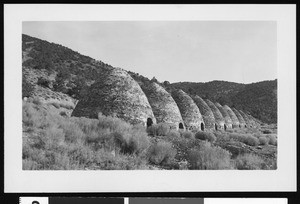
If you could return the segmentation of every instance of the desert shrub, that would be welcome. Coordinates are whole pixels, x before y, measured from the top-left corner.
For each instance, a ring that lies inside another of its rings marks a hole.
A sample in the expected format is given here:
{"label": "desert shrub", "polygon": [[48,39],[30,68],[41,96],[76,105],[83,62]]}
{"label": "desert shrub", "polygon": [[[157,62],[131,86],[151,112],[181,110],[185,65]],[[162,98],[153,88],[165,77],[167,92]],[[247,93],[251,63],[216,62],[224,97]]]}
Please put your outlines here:
{"label": "desert shrub", "polygon": [[95,149],[103,148],[112,150],[116,148],[125,154],[139,154],[149,147],[150,143],[147,133],[144,127],[140,125],[135,125],[133,126],[117,118],[101,116],[98,120],[86,120],[84,119],[79,121],[79,125],[85,134],[87,134],[86,141],[91,144],[92,144]]}
{"label": "desert shrub", "polygon": [[65,135],[63,131],[63,129],[61,129],[56,126],[51,126],[42,131],[42,134],[37,137],[38,142],[36,143],[40,148],[49,149],[54,149],[63,144],[65,140]]}
{"label": "desert shrub", "polygon": [[154,124],[147,128],[147,131],[149,135],[154,136],[166,136],[168,134],[170,130],[170,126],[168,124],[162,123],[158,123],[160,124]]}
{"label": "desert shrub", "polygon": [[80,144],[72,144],[67,147],[69,147],[68,150],[67,155],[68,153],[69,160],[71,164],[75,165],[80,168],[84,168],[84,167],[89,165],[93,163],[94,161],[95,156],[95,152],[90,147],[85,145],[82,143]]}
{"label": "desert shrub", "polygon": [[157,134],[157,126],[158,125],[154,124],[152,125],[148,127],[147,126],[147,131],[148,135],[152,136],[156,136]]}
{"label": "desert shrub", "polygon": [[72,143],[76,143],[81,142],[83,141],[85,136],[83,132],[76,123],[73,122],[69,120],[65,121],[62,121],[59,125],[59,129],[60,127],[63,131],[65,139],[65,141]]}
{"label": "desert shrub", "polygon": [[[50,168],[54,170],[65,170],[74,169],[70,163],[70,161],[68,155],[64,152],[51,152],[50,155],[51,161],[50,165],[51,164]],[[77,166],[76,164],[76,168],[78,168]]]}
{"label": "desert shrub", "polygon": [[[108,129],[100,129],[96,131],[91,131],[88,133],[86,133],[85,140],[85,141],[94,151],[98,151],[99,149],[103,149],[107,151],[111,151],[117,148],[117,145],[120,143],[116,144],[118,142],[116,138],[117,136]],[[119,138],[123,139],[122,137]],[[115,134],[117,134],[116,132]]]}
{"label": "desert shrub", "polygon": [[170,126],[167,124],[163,123],[159,123],[157,126],[157,136],[165,136],[169,133],[170,129]]}
{"label": "desert shrub", "polygon": [[229,138],[232,139],[242,142],[244,142],[246,138],[246,135],[245,134],[235,133],[232,133],[228,134]]}
{"label": "desert shrub", "polygon": [[230,133],[236,132],[232,129],[227,129],[226,131]]}
{"label": "desert shrub", "polygon": [[252,135],[258,138],[262,137],[263,135],[261,133],[257,132]]}
{"label": "desert shrub", "polygon": [[34,126],[35,123],[34,118],[33,118],[36,113],[36,111],[33,107],[32,104],[25,102],[24,104],[23,102],[22,109],[22,121],[25,126]]}
{"label": "desert shrub", "polygon": [[208,142],[212,142],[216,141],[216,138],[214,134],[210,132],[206,132],[200,131],[196,133],[195,136],[196,139],[205,140],[210,141]]}
{"label": "desert shrub", "polygon": [[183,137],[189,139],[194,139],[195,138],[195,134],[192,132],[184,130],[180,130],[179,133],[180,131],[181,137]]}
{"label": "desert shrub", "polygon": [[[101,129],[99,128],[98,127],[99,121],[96,119],[90,119],[82,117],[80,118],[74,118],[75,123],[78,124],[78,125],[81,129],[87,136],[95,132],[99,129]],[[106,129],[104,128],[102,128],[102,129]]]}
{"label": "desert shrub", "polygon": [[[147,135],[146,128],[140,125],[131,125],[117,118],[101,116],[99,120],[95,119],[81,118],[62,118],[59,114],[55,115],[50,112],[46,112],[43,108],[32,103],[23,102],[23,125],[27,127],[33,127],[36,132],[27,138],[23,138],[23,150],[22,154],[23,164],[23,169],[147,169],[149,159],[146,154],[151,144]],[[97,163],[103,160],[103,163]]]}
{"label": "desert shrub", "polygon": [[37,97],[33,98],[33,101],[32,102],[36,105],[41,105],[42,104],[41,100]]}
{"label": "desert shrub", "polygon": [[113,117],[109,116],[104,116],[100,114],[98,116],[98,123],[96,123],[96,128],[99,129],[105,129],[107,128],[111,130],[109,131],[116,132],[120,132],[120,133],[128,131],[132,129],[132,125],[118,118]]}
{"label": "desert shrub", "polygon": [[251,146],[257,146],[259,144],[259,140],[255,137],[249,134],[242,134],[234,133],[230,133],[229,136],[232,139],[234,139],[241,142]]}
{"label": "desert shrub", "polygon": [[58,114],[61,114],[59,115],[65,117],[68,116],[66,112],[64,111],[62,111]]}
{"label": "desert shrub", "polygon": [[162,141],[159,142],[151,146],[149,150],[149,161],[157,165],[164,165],[169,164],[173,161],[176,154],[176,150],[172,148],[172,144],[168,142]]}
{"label": "desert shrub", "polygon": [[255,146],[259,145],[259,142],[258,138],[255,137],[251,135],[247,135],[245,138],[244,143],[251,146]]}
{"label": "desert shrub", "polygon": [[242,170],[255,170],[262,169],[264,165],[264,160],[260,157],[256,155],[252,154],[242,154],[244,155],[239,155],[235,160],[235,165],[237,169]]}
{"label": "desert shrub", "polygon": [[30,83],[23,77],[22,82],[22,98],[27,97],[33,96],[32,95],[32,94],[34,90],[34,86]]}
{"label": "desert shrub", "polygon": [[117,143],[120,148],[121,152],[127,154],[125,153],[134,154],[139,154],[145,151],[150,145],[150,141],[148,137],[147,138],[147,134],[144,129],[138,128],[132,128],[132,130],[122,133],[119,132],[113,133],[115,140],[116,138]]}
{"label": "desert shrub", "polygon": [[[45,150],[39,149],[32,147],[30,147],[30,150],[24,153],[23,151],[23,160],[31,161],[27,163],[28,162],[23,163],[23,169],[43,169],[47,162],[47,160],[45,156]],[[33,164],[34,162],[34,167],[31,165],[29,164]]]}
{"label": "desert shrub", "polygon": [[25,170],[37,170],[39,169],[38,164],[36,161],[32,161],[31,159],[23,159],[22,162],[22,169]]}
{"label": "desert shrub", "polygon": [[229,140],[230,139],[228,134],[226,133],[222,133],[218,131],[214,131],[213,133],[216,138],[217,141],[222,140]]}
{"label": "desert shrub", "polygon": [[270,134],[271,135],[268,135],[269,140],[269,144],[272,145],[278,146],[277,145],[277,140],[275,136]]}
{"label": "desert shrub", "polygon": [[261,137],[259,137],[259,144],[262,145],[267,145],[269,141],[267,137],[263,136]]}
{"label": "desert shrub", "polygon": [[22,106],[22,120],[23,124],[25,127],[40,128],[44,128],[50,126],[50,124],[51,124],[55,123],[55,119],[53,114],[52,116],[51,114],[46,112],[45,110],[41,109],[41,106],[33,104],[34,103],[28,102],[24,102]]}
{"label": "desert shrub", "polygon": [[151,143],[150,142],[149,138],[146,131],[144,127],[140,125],[134,125],[132,129],[129,133],[130,135],[131,133],[131,137],[130,144],[131,142],[131,147],[134,147],[132,152],[139,154],[146,151],[149,147]]}
{"label": "desert shrub", "polygon": [[39,77],[37,83],[39,85],[43,87],[50,88],[50,81],[49,80],[45,78]]}
{"label": "desert shrub", "polygon": [[170,130],[167,135],[169,137],[180,137],[181,136],[179,132],[175,130]]}
{"label": "desert shrub", "polygon": [[212,146],[210,142],[206,142],[199,148],[195,148],[193,149],[188,152],[188,156],[189,168],[192,169],[208,169],[212,170],[217,169],[232,169],[231,163],[230,160],[231,154],[227,151],[221,148],[216,146]]}
{"label": "desert shrub", "polygon": [[147,161],[145,158],[134,155],[129,155],[115,154],[101,150],[95,154],[95,161],[96,169],[111,170],[122,170],[143,169],[149,169],[148,164],[147,166]]}
{"label": "desert shrub", "polygon": [[43,145],[39,144],[38,146],[35,142],[35,144],[31,145],[29,151],[24,150],[24,145],[23,148],[23,169],[32,169],[36,170],[41,169],[74,169],[70,164],[69,159],[66,153],[66,148],[62,148],[58,146],[52,147],[54,146],[49,146],[49,142],[46,146],[45,140],[44,143]]}

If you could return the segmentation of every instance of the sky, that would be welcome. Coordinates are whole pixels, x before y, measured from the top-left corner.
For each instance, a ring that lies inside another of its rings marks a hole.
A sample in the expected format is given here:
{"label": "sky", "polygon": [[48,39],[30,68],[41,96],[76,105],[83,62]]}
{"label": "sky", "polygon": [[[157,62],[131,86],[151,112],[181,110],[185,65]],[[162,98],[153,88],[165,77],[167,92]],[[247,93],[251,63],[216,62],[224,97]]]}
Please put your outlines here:
{"label": "sky", "polygon": [[80,53],[102,61],[115,67],[120,67],[143,75],[149,78],[155,77],[158,81],[181,82],[185,81],[194,82],[206,82],[216,80],[244,83],[250,83],[267,80],[277,79],[277,26],[275,21],[73,21],[66,22],[62,21],[53,22],[49,21],[37,21],[33,22],[23,22],[22,33],[62,45]]}

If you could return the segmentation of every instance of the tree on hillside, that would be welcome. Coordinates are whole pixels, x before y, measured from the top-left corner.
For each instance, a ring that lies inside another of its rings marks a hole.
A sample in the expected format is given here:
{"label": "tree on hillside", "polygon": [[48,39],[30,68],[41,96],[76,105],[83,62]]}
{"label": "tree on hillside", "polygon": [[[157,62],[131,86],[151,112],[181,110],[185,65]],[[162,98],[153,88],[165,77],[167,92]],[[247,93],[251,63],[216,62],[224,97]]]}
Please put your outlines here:
{"label": "tree on hillside", "polygon": [[85,78],[81,76],[76,76],[74,80],[73,79],[73,84],[72,88],[68,90],[68,95],[69,95],[74,98],[76,99],[80,99],[82,96],[80,95],[84,92],[81,91],[86,88],[87,84],[86,86]]}
{"label": "tree on hillside", "polygon": [[157,79],[154,77],[151,79],[151,82],[159,83]]}
{"label": "tree on hillside", "polygon": [[64,93],[66,93],[68,91],[65,84],[66,80],[69,80],[70,76],[70,74],[68,70],[66,69],[60,69],[58,73],[55,78],[55,82],[53,86],[54,90],[57,91]]}

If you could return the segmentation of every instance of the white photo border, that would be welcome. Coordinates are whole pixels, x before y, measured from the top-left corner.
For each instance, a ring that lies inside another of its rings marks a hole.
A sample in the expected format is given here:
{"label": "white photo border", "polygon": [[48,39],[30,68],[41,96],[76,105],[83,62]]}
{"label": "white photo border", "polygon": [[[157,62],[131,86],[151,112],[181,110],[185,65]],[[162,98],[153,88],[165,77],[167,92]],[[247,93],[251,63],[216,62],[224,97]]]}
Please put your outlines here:
{"label": "white photo border", "polygon": [[[34,192],[38,193],[49,192],[131,192],[204,192],[217,191],[221,192],[230,191],[296,191],[296,79],[296,5],[96,5],[79,5],[31,4],[27,5],[23,4],[6,5],[4,7],[4,132],[4,169],[5,179],[4,188],[5,192]],[[208,170],[204,171],[190,170],[184,171],[178,170],[140,170],[120,171],[116,170],[90,171],[22,171],[22,109],[21,90],[22,70],[21,37],[23,21],[126,21],[132,21],[237,21],[277,21],[278,64],[278,170],[270,170],[241,171],[235,170]]]}

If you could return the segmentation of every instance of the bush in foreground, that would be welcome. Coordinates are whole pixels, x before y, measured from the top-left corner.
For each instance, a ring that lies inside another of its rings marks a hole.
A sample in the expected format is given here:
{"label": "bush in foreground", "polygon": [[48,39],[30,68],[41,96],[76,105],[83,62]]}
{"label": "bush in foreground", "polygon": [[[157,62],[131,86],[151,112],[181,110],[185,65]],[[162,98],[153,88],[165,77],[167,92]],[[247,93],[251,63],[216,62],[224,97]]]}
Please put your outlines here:
{"label": "bush in foreground", "polygon": [[149,135],[154,136],[164,136],[168,135],[168,134],[170,131],[170,126],[168,124],[162,123],[158,123],[160,124],[154,124],[151,126],[147,128],[147,131]]}
{"label": "bush in foreground", "polygon": [[257,146],[259,144],[259,140],[255,137],[249,134],[242,134],[234,133],[230,133],[229,136],[232,139],[234,139],[241,142],[251,146]]}
{"label": "bush in foreground", "polygon": [[169,137],[173,137],[177,138],[181,136],[179,132],[176,130],[170,130],[168,134],[166,135]]}
{"label": "bush in foreground", "polygon": [[251,135],[247,135],[247,136],[244,141],[244,143],[251,146],[255,146],[259,145],[259,141],[258,138],[255,137]]}
{"label": "bush in foreground", "polygon": [[205,140],[209,141],[210,142],[214,142],[216,141],[216,137],[213,133],[209,132],[206,132],[200,131],[196,133],[195,136],[196,139]]}
{"label": "bush in foreground", "polygon": [[173,161],[176,154],[176,150],[172,148],[172,144],[168,142],[162,141],[161,141],[156,144],[152,145],[149,150],[149,160],[153,163],[157,165],[165,165],[169,164]]}
{"label": "bush in foreground", "polygon": [[235,160],[235,165],[237,169],[242,170],[256,170],[263,169],[264,165],[264,160],[260,157],[256,155],[250,154],[242,154],[244,155],[239,155]]}
{"label": "bush in foreground", "polygon": [[268,138],[264,136],[260,137],[259,138],[259,144],[262,145],[267,145],[269,142]]}
{"label": "bush in foreground", "polygon": [[272,145],[277,146],[277,140],[275,136],[276,135],[269,134],[271,135],[266,136],[269,138],[269,144]]}
{"label": "bush in foreground", "polygon": [[150,142],[144,127],[137,125],[133,126],[119,119],[115,118],[102,116],[98,119],[93,119],[69,117],[63,117],[58,114],[54,115],[54,113],[46,111],[43,107],[31,102],[23,102],[23,125],[25,132],[31,127],[31,131],[27,138],[23,138],[23,152],[22,157],[24,170],[30,170],[49,169],[47,170],[61,169],[148,169],[148,160],[146,152],[150,146]]}
{"label": "bush in foreground", "polygon": [[188,139],[195,139],[195,134],[192,132],[186,130],[183,130],[179,131],[179,132],[181,136],[182,137]]}
{"label": "bush in foreground", "polygon": [[188,160],[190,167],[190,169],[200,169],[202,170],[207,169],[211,170],[222,169],[232,169],[232,166],[230,160],[231,154],[227,151],[221,148],[216,146],[212,146],[210,142],[205,142],[199,149],[195,148],[189,151],[188,154]]}

